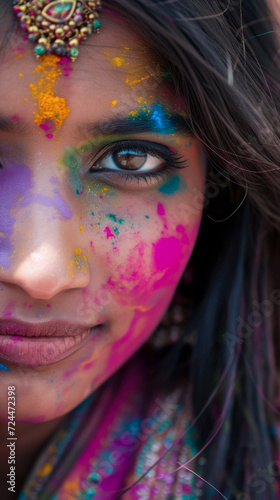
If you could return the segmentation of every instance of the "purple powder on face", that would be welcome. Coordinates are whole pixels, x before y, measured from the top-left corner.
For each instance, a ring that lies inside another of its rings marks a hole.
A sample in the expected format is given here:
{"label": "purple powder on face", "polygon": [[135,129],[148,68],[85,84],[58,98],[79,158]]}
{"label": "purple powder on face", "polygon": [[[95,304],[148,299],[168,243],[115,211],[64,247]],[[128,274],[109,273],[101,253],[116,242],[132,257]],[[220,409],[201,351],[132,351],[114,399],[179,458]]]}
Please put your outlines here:
{"label": "purple powder on face", "polygon": [[5,168],[0,168],[0,266],[6,269],[10,266],[9,258],[13,251],[13,246],[10,241],[10,236],[13,232],[13,227],[16,219],[10,216],[10,210],[16,206],[25,207],[32,203],[36,203],[40,205],[54,207],[64,219],[69,219],[73,216],[70,209],[59,193],[57,188],[54,189],[54,196],[50,198],[39,193],[29,193],[30,190],[33,186],[31,170],[26,165],[17,163],[11,163]]}
{"label": "purple powder on face", "polygon": [[8,237],[13,233],[13,227],[15,220],[14,218],[10,217],[10,211],[14,206],[17,199],[24,195],[32,186],[32,177],[29,168],[25,165],[15,163],[6,169],[1,168],[0,171],[0,265],[6,270],[9,266],[9,256],[12,252],[13,249]]}
{"label": "purple powder on face", "polygon": [[56,194],[51,198],[48,197],[39,193],[28,193],[20,203],[20,207],[25,207],[32,203],[36,203],[43,206],[54,207],[60,214],[63,218],[69,219],[72,217],[72,213],[70,209],[66,203],[60,195],[58,190],[56,187],[53,192]]}

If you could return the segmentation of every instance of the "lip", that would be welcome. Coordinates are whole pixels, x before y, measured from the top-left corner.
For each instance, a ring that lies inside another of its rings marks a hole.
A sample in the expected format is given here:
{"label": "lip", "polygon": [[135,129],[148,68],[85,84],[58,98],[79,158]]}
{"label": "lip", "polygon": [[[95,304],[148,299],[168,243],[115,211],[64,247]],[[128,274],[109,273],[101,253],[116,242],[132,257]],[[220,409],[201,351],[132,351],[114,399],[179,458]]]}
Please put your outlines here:
{"label": "lip", "polygon": [[82,347],[90,337],[95,336],[102,328],[102,324],[90,328],[61,321],[36,324],[23,323],[15,320],[5,321],[0,321],[0,359],[19,365],[30,367],[51,365],[68,357]]}
{"label": "lip", "polygon": [[77,336],[83,333],[90,328],[88,326],[83,326],[74,323],[61,320],[44,322],[42,323],[28,323],[24,322],[14,319],[0,319],[0,335],[11,335],[33,337],[72,337]]}

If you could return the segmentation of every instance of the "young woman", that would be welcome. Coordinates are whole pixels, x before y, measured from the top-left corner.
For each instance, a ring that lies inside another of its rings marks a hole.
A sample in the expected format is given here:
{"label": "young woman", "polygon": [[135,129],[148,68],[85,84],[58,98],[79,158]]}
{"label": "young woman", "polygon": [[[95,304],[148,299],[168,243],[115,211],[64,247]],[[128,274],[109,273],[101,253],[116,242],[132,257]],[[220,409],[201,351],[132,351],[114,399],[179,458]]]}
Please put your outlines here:
{"label": "young woman", "polygon": [[37,499],[182,499],[276,499],[279,493],[280,461],[278,454],[278,333],[280,297],[279,240],[279,83],[273,17],[263,2],[192,1],[106,1],[98,18],[99,2],[1,1],[0,167],[0,453],[1,475],[0,498]]}

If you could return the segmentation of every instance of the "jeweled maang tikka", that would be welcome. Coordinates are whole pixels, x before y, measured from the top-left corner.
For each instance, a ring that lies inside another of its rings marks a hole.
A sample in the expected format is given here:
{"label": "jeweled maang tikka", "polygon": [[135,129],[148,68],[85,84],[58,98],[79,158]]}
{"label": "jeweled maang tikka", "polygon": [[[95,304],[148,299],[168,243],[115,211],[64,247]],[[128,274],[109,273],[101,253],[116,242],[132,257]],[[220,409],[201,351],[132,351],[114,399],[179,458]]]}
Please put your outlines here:
{"label": "jeweled maang tikka", "polygon": [[43,55],[52,53],[61,56],[69,57],[74,62],[79,54],[78,46],[80,42],[93,33],[99,33],[100,25],[98,12],[101,8],[101,0],[90,1],[84,0],[60,0],[15,0],[13,3],[13,9],[20,21],[22,30],[27,31],[27,36],[30,41],[37,42],[34,51],[37,58]]}

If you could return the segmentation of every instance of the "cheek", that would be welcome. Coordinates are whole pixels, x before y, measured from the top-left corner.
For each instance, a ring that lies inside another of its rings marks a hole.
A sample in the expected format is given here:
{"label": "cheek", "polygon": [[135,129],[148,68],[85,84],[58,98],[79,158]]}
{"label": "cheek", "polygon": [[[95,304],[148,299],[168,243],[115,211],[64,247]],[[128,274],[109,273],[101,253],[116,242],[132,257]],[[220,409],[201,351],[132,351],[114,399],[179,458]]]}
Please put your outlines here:
{"label": "cheek", "polygon": [[[151,309],[160,298],[174,290],[191,255],[199,231],[200,216],[186,224],[176,204],[159,199],[149,200],[144,203],[136,205],[133,211],[119,207],[115,209],[113,213],[102,214],[102,220],[98,233],[101,237],[89,235],[90,243],[91,264],[93,268],[98,259],[101,266],[106,268],[108,277],[106,283],[115,300],[124,305],[134,308]],[[147,210],[142,210],[144,205]]]}

